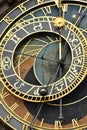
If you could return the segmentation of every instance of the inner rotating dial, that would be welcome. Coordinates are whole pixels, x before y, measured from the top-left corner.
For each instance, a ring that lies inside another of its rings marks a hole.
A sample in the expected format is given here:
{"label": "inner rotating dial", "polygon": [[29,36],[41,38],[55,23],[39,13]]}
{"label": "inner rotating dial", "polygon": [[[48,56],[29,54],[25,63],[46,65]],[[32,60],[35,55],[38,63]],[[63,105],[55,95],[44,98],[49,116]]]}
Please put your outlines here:
{"label": "inner rotating dial", "polygon": [[[49,19],[50,21],[50,26],[47,18],[44,22],[42,18],[39,19],[39,22],[37,18],[36,17],[35,25],[35,27],[33,22],[24,24],[23,28],[18,28],[18,30],[14,32],[14,27],[13,30],[13,35],[9,39],[11,40],[6,41],[1,54],[2,61],[1,68],[2,76],[1,78],[6,80],[5,87],[11,92],[21,98],[27,100],[38,102],[43,101],[41,102],[48,101],[52,101],[60,98],[63,97],[68,94],[76,88],[84,78],[86,74],[86,42],[84,37],[81,32],[78,28],[68,21],[65,21],[65,26],[60,29],[59,29],[55,27],[53,22],[53,18]],[[45,90],[46,95],[45,96],[45,97],[41,94],[43,90]],[[41,88],[45,88],[48,90],[47,91],[44,89],[40,90],[42,89]],[[32,30],[32,32],[30,35],[30,30]],[[12,43],[12,47],[10,46]],[[1,42],[4,43],[4,41]],[[9,46],[9,51],[8,49]]]}

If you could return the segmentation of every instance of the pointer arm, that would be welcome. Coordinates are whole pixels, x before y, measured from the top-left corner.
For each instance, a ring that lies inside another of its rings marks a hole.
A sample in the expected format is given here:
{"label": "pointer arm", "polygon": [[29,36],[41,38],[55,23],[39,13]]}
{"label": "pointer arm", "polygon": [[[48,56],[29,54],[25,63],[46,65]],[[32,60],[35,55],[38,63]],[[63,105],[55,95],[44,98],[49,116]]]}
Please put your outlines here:
{"label": "pointer arm", "polygon": [[79,25],[84,16],[86,15],[85,12],[87,9],[86,7],[81,14],[80,12],[80,15],[76,21],[75,24],[76,26],[80,26]]}
{"label": "pointer arm", "polygon": [[61,17],[62,15],[62,7],[61,0],[54,0],[55,3],[59,9],[59,14],[57,15]]}
{"label": "pointer arm", "polygon": [[[61,62],[62,58],[62,40],[60,35],[59,37],[59,59]],[[62,97],[60,100],[60,110],[59,117],[57,118],[62,119],[63,118],[62,105]],[[59,76],[60,79],[62,76],[62,70],[61,63],[60,63]]]}
{"label": "pointer arm", "polygon": [[41,103],[39,106],[38,110],[32,121],[30,126],[30,130],[34,130],[33,127],[35,122],[41,111],[44,103]]}

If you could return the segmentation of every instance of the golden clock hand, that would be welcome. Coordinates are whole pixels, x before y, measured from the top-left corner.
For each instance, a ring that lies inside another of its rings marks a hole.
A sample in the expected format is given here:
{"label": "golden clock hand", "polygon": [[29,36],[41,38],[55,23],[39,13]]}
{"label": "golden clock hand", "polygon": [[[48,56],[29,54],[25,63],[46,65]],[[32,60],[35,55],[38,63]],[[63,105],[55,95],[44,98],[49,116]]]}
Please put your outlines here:
{"label": "golden clock hand", "polygon": [[59,14],[57,15],[61,17],[62,15],[62,7],[61,0],[54,0],[54,1],[59,9]]}
{"label": "golden clock hand", "polygon": [[59,37],[59,60],[61,60],[62,56],[62,44],[61,46],[62,42],[61,39],[62,41],[60,34]]}
{"label": "golden clock hand", "polygon": [[64,26],[65,24],[65,19],[63,17],[63,13],[61,12],[63,12],[62,8],[63,6],[61,2],[63,1],[61,0],[54,0],[56,4],[59,9],[58,14],[58,18],[57,16],[53,22],[55,26],[60,28]]}
{"label": "golden clock hand", "polygon": [[[59,74],[59,78],[63,77],[62,76],[62,65],[61,67],[62,61],[62,40],[60,34],[59,37],[59,60],[61,61],[60,65]],[[62,97],[60,100],[60,108],[59,106],[60,110],[59,117],[57,118],[62,119],[63,119],[63,115],[62,106]],[[60,31],[61,31],[61,30],[60,29]]]}

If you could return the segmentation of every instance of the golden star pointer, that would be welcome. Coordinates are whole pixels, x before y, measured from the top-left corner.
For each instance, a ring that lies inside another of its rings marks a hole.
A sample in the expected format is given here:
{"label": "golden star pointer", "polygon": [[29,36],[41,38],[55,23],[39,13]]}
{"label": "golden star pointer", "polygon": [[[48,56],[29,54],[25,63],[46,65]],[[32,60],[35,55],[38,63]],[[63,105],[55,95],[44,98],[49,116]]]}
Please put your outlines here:
{"label": "golden star pointer", "polygon": [[60,28],[65,25],[65,20],[62,16],[62,12],[61,14],[62,10],[62,7],[61,0],[54,0],[54,1],[59,9],[59,11],[58,18],[57,16],[53,22],[55,26]]}

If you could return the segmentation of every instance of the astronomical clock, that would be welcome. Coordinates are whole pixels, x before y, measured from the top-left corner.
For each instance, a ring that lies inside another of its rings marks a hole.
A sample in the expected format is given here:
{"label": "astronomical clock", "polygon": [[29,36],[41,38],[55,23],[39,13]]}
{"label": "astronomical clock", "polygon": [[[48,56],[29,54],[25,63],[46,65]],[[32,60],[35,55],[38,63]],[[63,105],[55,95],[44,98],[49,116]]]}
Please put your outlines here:
{"label": "astronomical clock", "polygon": [[25,0],[17,2],[12,8],[12,4],[10,1],[10,7],[8,11],[1,15],[0,26],[0,120],[5,124],[12,130],[86,130],[87,126],[87,63],[87,0]]}

